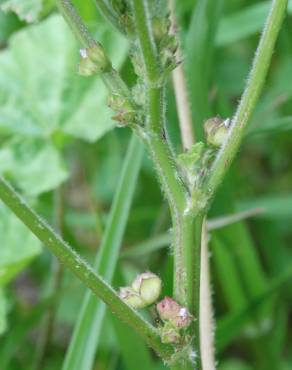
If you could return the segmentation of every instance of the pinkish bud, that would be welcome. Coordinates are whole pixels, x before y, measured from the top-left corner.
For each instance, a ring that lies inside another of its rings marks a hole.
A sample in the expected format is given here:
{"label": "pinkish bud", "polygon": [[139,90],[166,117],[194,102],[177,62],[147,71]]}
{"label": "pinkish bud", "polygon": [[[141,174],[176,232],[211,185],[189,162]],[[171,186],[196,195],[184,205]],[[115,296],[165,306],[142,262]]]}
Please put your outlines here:
{"label": "pinkish bud", "polygon": [[162,301],[157,304],[157,310],[161,319],[164,321],[169,322],[174,326],[177,328],[185,328],[189,326],[193,318],[192,317],[187,308],[185,307],[180,306],[176,301],[169,297],[165,297]]}

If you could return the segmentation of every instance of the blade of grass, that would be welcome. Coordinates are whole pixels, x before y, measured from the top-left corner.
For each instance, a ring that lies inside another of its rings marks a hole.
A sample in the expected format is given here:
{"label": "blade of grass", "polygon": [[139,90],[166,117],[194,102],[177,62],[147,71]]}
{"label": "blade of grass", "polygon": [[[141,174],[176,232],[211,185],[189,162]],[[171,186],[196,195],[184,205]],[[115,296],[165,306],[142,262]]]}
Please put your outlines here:
{"label": "blade of grass", "polygon": [[[258,32],[260,32],[264,24],[268,14],[270,5],[270,1],[265,1],[259,3],[253,4],[233,13],[233,14],[227,16],[222,19],[219,25],[218,32],[216,36],[216,46],[224,46],[233,43],[237,42],[242,39],[250,36]],[[292,11],[292,1],[290,0],[288,4],[288,11],[291,15]],[[240,24],[240,27],[237,26]]]}
{"label": "blade of grass", "polygon": [[[116,267],[123,236],[125,229],[141,163],[143,151],[143,147],[137,138],[133,136],[126,156],[116,192],[113,201],[108,222],[105,231],[97,256],[94,267],[98,273],[102,276],[109,282],[111,282]],[[86,293],[68,350],[65,359],[63,366],[63,370],[80,370],[78,369],[88,370],[92,368],[93,363],[104,317],[105,311],[105,306],[102,302],[98,301],[92,293],[86,291]]]}
{"label": "blade of grass", "polygon": [[210,117],[209,90],[210,79],[213,59],[212,57],[217,26],[220,16],[222,5],[222,0],[212,1],[214,0],[198,0],[192,16],[190,27],[187,34],[185,42],[185,53],[186,67],[188,79],[187,79],[190,95],[193,121],[195,124],[195,135],[198,141],[203,140],[203,121]]}
{"label": "blade of grass", "polygon": [[238,335],[244,325],[250,318],[253,313],[263,304],[270,300],[273,295],[279,290],[285,286],[285,284],[290,283],[292,279],[292,263],[290,263],[282,274],[279,275],[270,281],[265,291],[264,291],[257,297],[256,297],[248,304],[239,311],[222,319],[218,323],[216,340],[218,350],[221,351]]}

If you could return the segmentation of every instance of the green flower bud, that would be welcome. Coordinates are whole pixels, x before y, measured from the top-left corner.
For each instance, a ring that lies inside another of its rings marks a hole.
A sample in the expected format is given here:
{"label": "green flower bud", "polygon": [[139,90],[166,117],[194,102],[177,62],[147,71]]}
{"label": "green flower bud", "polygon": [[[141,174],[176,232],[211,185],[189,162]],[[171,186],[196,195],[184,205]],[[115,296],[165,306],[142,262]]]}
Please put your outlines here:
{"label": "green flower bud", "polygon": [[173,325],[176,329],[186,328],[189,326],[193,319],[192,315],[189,312],[187,308],[180,305],[174,300],[173,299],[169,297],[165,297],[162,301],[158,303],[156,307],[160,317],[163,321],[168,322]]}
{"label": "green flower bud", "polygon": [[219,117],[213,117],[204,122],[204,127],[205,133],[208,144],[216,147],[220,147],[224,142],[228,134],[230,123],[230,119],[228,119],[224,120]]}
{"label": "green flower bud", "polygon": [[174,327],[173,327],[171,323],[165,323],[164,326],[160,327],[159,330],[159,331],[161,338],[162,343],[170,343],[172,344],[179,343],[181,339],[181,336],[178,329]]}
{"label": "green flower bud", "polygon": [[79,64],[78,68],[78,72],[81,76],[85,76],[86,77],[94,75],[98,73],[98,69],[95,63],[88,58],[82,58]]}
{"label": "green flower bud", "polygon": [[175,54],[178,48],[178,40],[175,34],[171,34],[164,37],[161,43],[161,49],[164,48],[168,50],[173,55]]}
{"label": "green flower bud", "polygon": [[119,127],[123,127],[130,123],[133,123],[136,117],[135,112],[131,112],[123,110],[120,110],[117,115],[112,116],[112,119],[118,122],[117,126]]}
{"label": "green flower bud", "polygon": [[190,149],[185,152],[178,155],[178,162],[183,166],[188,169],[192,169],[201,161],[204,151],[205,147],[203,142],[199,142],[197,143],[192,145]]}
{"label": "green flower bud", "polygon": [[162,40],[165,35],[167,35],[169,31],[170,25],[170,21],[168,17],[159,17],[155,16],[157,17],[153,17],[152,21],[152,25],[155,39],[158,41]]}
{"label": "green flower bud", "polygon": [[127,304],[133,308],[141,308],[145,307],[145,303],[141,298],[139,294],[132,289],[128,287],[122,287],[121,289],[120,287],[119,297]]}
{"label": "green flower bud", "polygon": [[135,121],[136,114],[134,110],[130,101],[124,97],[120,95],[116,94],[113,94],[109,96],[108,101],[108,106],[113,109],[116,113],[116,115],[112,117],[114,120],[118,121],[121,126],[131,123]]}
{"label": "green flower bud", "polygon": [[137,48],[133,48],[130,55],[133,67],[136,75],[143,78],[145,73],[145,69],[144,66],[143,61],[141,58],[139,50]]}
{"label": "green flower bud", "polygon": [[139,294],[144,302],[145,302],[145,306],[148,305],[153,304],[159,297],[161,293],[161,280],[158,276],[153,273],[149,272],[139,274],[132,284],[132,286],[133,290]]}
{"label": "green flower bud", "polygon": [[104,50],[101,44],[97,43],[92,47],[88,48],[87,51],[88,57],[98,65],[101,71],[106,71],[111,69],[111,63],[108,58],[104,51]]}
{"label": "green flower bud", "polygon": [[137,105],[142,106],[145,104],[146,99],[145,88],[144,84],[138,83],[132,88],[132,95],[134,100]]}
{"label": "green flower bud", "polygon": [[103,47],[97,42],[95,45],[89,48],[83,49],[80,50],[81,59],[78,71],[81,75],[85,76],[89,76],[100,73],[108,71],[111,69],[111,64],[104,51]]}
{"label": "green flower bud", "polygon": [[123,96],[116,94],[110,94],[108,98],[108,106],[112,109],[116,111],[125,110],[132,111],[133,109],[131,104],[128,99],[127,99]]}

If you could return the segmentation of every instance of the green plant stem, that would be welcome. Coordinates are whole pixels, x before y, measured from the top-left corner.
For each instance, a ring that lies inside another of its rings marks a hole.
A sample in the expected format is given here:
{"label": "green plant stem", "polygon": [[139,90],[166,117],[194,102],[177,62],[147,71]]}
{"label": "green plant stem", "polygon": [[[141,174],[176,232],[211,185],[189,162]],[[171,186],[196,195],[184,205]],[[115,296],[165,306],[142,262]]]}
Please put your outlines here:
{"label": "green plant stem", "polygon": [[186,286],[187,278],[185,269],[183,264],[185,247],[185,226],[182,220],[182,216],[186,207],[187,197],[186,189],[180,177],[175,160],[168,141],[165,123],[165,114],[164,87],[156,87],[160,77],[159,72],[159,66],[156,53],[156,47],[151,28],[149,24],[149,12],[147,4],[144,0],[132,0],[133,13],[136,29],[137,36],[140,47],[142,58],[145,66],[146,82],[146,125],[147,135],[146,142],[149,148],[154,163],[164,192],[167,198],[171,211],[173,226],[173,234],[174,264],[175,298],[182,304],[187,304],[188,300],[186,294],[188,290]]}
{"label": "green plant stem", "polygon": [[144,339],[146,343],[156,351],[163,359],[167,361],[173,353],[172,346],[161,343],[160,337],[156,329],[146,321],[135,311],[123,302],[112,288],[99,276],[95,272],[80,256],[45,222],[29,207],[21,196],[1,177],[0,180],[0,198],[14,213],[52,253],[84,283],[96,296],[104,301],[115,315],[135,330]]}
{"label": "green plant stem", "polygon": [[[199,317],[200,285],[200,246],[202,219],[199,215],[195,221],[195,214],[189,214],[185,212],[189,195],[180,177],[173,154],[169,145],[165,126],[164,95],[164,88],[150,87],[146,87],[146,96],[147,100],[146,109],[146,126],[148,130],[148,138],[147,143],[155,165],[163,189],[167,198],[171,211],[173,230],[174,268],[174,296],[177,301],[188,307],[191,313],[197,318]],[[193,325],[194,343],[196,349],[199,353],[199,320],[195,320]],[[193,365],[186,358],[186,369]]]}
{"label": "green plant stem", "polygon": [[157,53],[157,49],[154,38],[152,30],[150,17],[147,0],[132,0],[133,17],[134,15],[137,36],[142,55],[146,74],[148,82],[152,84],[156,85],[158,81],[160,76],[160,72]]}
{"label": "green plant stem", "polygon": [[70,0],[57,0],[57,4],[60,11],[65,19],[69,25],[75,36],[81,44],[85,48],[92,47],[96,43],[94,39],[83,22],[72,3]]}
{"label": "green plant stem", "polygon": [[147,97],[146,112],[147,121],[146,125],[148,129],[146,141],[159,177],[160,183],[168,201],[171,213],[173,225],[174,271],[175,286],[174,290],[176,299],[182,304],[187,304],[187,299],[186,294],[187,290],[186,283],[186,273],[183,265],[185,246],[185,226],[182,218],[186,205],[186,190],[181,180],[180,180],[173,155],[168,144],[164,122],[165,114],[162,108],[164,104],[163,88],[155,88],[147,87],[146,92]]}
{"label": "green plant stem", "polygon": [[104,17],[106,19],[118,30],[122,33],[124,34],[125,32],[119,21],[119,17],[117,13],[114,11],[112,7],[107,0],[95,0],[95,5],[96,3],[97,8]]}
{"label": "green plant stem", "polygon": [[246,87],[237,110],[233,119],[231,128],[227,139],[218,154],[207,177],[204,182],[203,187],[206,194],[211,197],[221,182],[237,152],[242,140],[251,117],[253,113],[264,84],[272,56],[277,37],[281,27],[287,5],[287,0],[273,0],[270,12],[261,37],[255,56],[253,64],[247,83]]}
{"label": "green plant stem", "polygon": [[[95,45],[97,43],[92,36],[70,0],[57,0],[58,8],[59,6],[60,11],[70,27],[75,36],[80,43],[84,48],[89,48]],[[127,86],[117,71],[112,67],[111,70],[101,74],[101,78],[111,93],[120,95],[126,97],[132,103],[129,90]],[[103,1],[96,1],[99,3],[106,3]]]}
{"label": "green plant stem", "polygon": [[[174,274],[174,298],[183,305],[187,306],[192,314],[199,319],[200,277],[200,243],[201,235],[202,217],[200,216],[195,220],[196,214],[186,213],[186,211],[189,195],[185,186],[181,178],[172,152],[168,141],[165,123],[164,87],[156,87],[159,79],[159,66],[156,55],[156,50],[155,46],[147,18],[149,18],[147,6],[143,0],[132,0],[133,11],[136,27],[137,36],[145,66],[147,78],[150,84],[146,86],[146,116],[147,142],[163,189],[167,198],[171,212],[173,228]],[[199,352],[199,320],[194,321],[193,329],[195,333],[195,348]]]}

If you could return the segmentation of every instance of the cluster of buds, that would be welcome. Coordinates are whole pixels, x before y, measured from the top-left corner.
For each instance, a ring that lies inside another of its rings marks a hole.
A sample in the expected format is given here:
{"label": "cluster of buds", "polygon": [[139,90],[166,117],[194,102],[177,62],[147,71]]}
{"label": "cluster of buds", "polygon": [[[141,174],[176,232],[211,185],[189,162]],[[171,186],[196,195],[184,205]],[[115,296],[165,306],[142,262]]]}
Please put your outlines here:
{"label": "cluster of buds", "polygon": [[153,273],[149,272],[145,272],[137,276],[130,287],[124,287],[120,288],[119,297],[126,303],[133,308],[143,308],[148,306],[156,302],[159,297],[161,293],[161,280],[158,276]]}
{"label": "cluster of buds", "polygon": [[79,64],[78,73],[83,76],[91,76],[97,74],[103,73],[111,70],[112,66],[111,63],[106,55],[104,50],[101,44],[95,43],[94,45],[88,48],[80,49],[81,60]]}
{"label": "cluster of buds", "polygon": [[158,303],[156,307],[159,315],[164,324],[160,329],[162,341],[165,343],[178,343],[181,338],[180,330],[188,328],[192,321],[193,321],[193,317],[190,313],[187,308],[180,305],[173,299],[169,297],[165,297],[162,301]]}
{"label": "cluster of buds", "polygon": [[193,185],[195,181],[195,177],[197,177],[197,175],[201,167],[202,158],[203,158],[205,150],[205,146],[203,142],[200,142],[193,144],[188,150],[178,155],[178,156],[177,160],[184,173],[184,176],[188,179],[188,183],[192,185]]}
{"label": "cluster of buds", "polygon": [[119,123],[120,126],[124,126],[135,121],[136,113],[129,99],[124,96],[122,96],[118,94],[111,94],[108,99],[108,105],[116,114],[112,118]]}
{"label": "cluster of buds", "polygon": [[126,31],[126,33],[130,35],[134,33],[134,22],[129,4],[129,2],[125,0],[110,0],[112,6],[114,11],[118,14],[118,19],[122,29]]}
{"label": "cluster of buds", "polygon": [[228,134],[231,121],[229,118],[225,120],[217,116],[209,119],[204,123],[204,129],[206,137],[207,143],[212,146],[216,147],[220,147],[224,142]]}
{"label": "cluster of buds", "polygon": [[156,41],[160,55],[160,59],[163,68],[167,73],[176,68],[179,63],[177,60],[176,54],[178,47],[178,41],[176,36],[176,32],[172,29],[170,20],[168,14],[162,17],[153,17],[152,22],[155,41]]}

